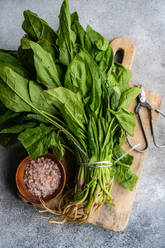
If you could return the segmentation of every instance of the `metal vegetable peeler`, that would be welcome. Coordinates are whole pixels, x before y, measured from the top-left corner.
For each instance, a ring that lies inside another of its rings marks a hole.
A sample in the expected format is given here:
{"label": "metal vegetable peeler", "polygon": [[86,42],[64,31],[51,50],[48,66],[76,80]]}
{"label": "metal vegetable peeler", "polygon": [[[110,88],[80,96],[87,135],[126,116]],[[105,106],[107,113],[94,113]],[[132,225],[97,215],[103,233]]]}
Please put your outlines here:
{"label": "metal vegetable peeler", "polygon": [[[143,86],[141,85],[137,86],[140,87],[142,89],[140,94],[138,96],[138,103],[135,109],[135,114],[137,114],[142,131],[145,142],[145,147],[143,149],[139,150],[135,148],[134,150],[141,153],[146,151],[149,145],[148,141],[143,124],[142,119],[141,121],[140,111],[141,107],[144,107],[148,109],[150,120],[150,127],[153,140],[154,144],[157,148],[165,147],[165,144],[161,145],[157,144],[155,137],[154,129],[153,125],[152,110],[153,112],[151,105],[146,101],[146,97]],[[130,147],[134,147],[133,146],[129,140],[127,133],[126,134],[127,141]],[[159,113],[164,117],[165,117],[165,114],[161,111],[157,109],[155,111]]]}

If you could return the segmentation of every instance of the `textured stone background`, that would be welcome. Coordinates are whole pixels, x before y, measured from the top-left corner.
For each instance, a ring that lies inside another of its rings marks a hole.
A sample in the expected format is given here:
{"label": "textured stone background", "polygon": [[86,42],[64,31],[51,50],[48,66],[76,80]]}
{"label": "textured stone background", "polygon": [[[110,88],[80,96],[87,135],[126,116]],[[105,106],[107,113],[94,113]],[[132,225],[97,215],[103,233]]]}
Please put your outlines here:
{"label": "textured stone background", "polygon": [[[57,226],[49,224],[38,216],[31,206],[23,204],[16,196],[16,189],[14,179],[16,168],[18,164],[25,155],[23,150],[17,148],[9,152],[0,146],[0,248],[19,247],[44,248],[48,247],[59,248],[69,247],[70,248],[88,247],[92,248],[96,247],[135,248],[165,248],[165,161],[165,149],[158,150],[151,144],[148,156],[139,185],[131,216],[127,227],[124,232],[116,233],[92,226],[87,224],[79,227],[66,224],[63,226]],[[156,91],[165,99],[165,14],[165,4],[164,0],[137,0],[88,0],[70,0],[71,11],[77,10],[80,16],[80,20],[84,27],[88,24],[101,33],[109,40],[120,36],[124,36],[132,40],[136,47],[136,54],[132,70],[133,74],[132,81],[136,83],[140,82],[146,87]],[[23,34],[21,27],[23,17],[22,13],[24,9],[29,9],[36,12],[49,23],[52,27],[57,28],[58,24],[58,16],[62,0],[23,0],[0,0],[0,48],[9,49],[16,49]],[[157,127],[157,134],[160,141],[165,140],[165,121],[160,117]],[[165,103],[161,108],[165,110]]]}

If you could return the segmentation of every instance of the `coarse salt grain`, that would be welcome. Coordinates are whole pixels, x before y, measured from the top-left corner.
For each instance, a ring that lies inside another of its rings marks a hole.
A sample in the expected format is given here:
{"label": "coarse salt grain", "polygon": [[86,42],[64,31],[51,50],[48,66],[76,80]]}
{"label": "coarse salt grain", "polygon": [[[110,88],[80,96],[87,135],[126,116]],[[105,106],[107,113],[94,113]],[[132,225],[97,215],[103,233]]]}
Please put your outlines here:
{"label": "coarse salt grain", "polygon": [[42,157],[36,159],[34,159],[29,162],[26,167],[24,175],[24,182],[30,193],[38,197],[44,198],[54,193],[57,188],[59,187],[61,180],[61,173],[59,168],[55,161],[53,160]]}

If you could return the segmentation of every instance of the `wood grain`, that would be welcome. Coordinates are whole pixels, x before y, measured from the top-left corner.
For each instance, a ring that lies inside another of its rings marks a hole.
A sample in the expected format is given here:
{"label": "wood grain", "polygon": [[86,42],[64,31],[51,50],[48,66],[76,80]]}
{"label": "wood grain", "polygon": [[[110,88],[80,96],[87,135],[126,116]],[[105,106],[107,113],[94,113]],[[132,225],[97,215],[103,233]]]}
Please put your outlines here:
{"label": "wood grain", "polygon": [[[126,226],[128,222],[131,210],[136,193],[137,185],[133,192],[131,192],[120,185],[119,185],[115,179],[114,185],[112,191],[112,196],[116,205],[115,207],[112,207],[105,205],[101,208],[99,212],[90,218],[89,223],[108,229],[115,231],[122,231]],[[131,69],[135,52],[135,48],[132,42],[125,38],[121,37],[116,39],[111,42],[111,45],[114,51],[114,55],[119,49],[124,49],[124,55],[122,63],[126,68]],[[156,109],[160,109],[161,103],[161,99],[160,95],[154,92],[144,88],[146,95],[146,99],[151,105],[153,109],[153,119],[155,126],[158,115],[154,110]],[[140,179],[145,160],[147,155],[147,151],[143,153],[139,153],[134,151],[131,153],[134,157],[134,161],[131,168],[136,174]],[[149,126],[149,122],[148,113],[146,109],[142,109],[140,113],[148,139],[151,140],[151,132]],[[144,144],[143,136],[141,130],[138,120],[135,129],[135,134],[133,138],[131,136],[130,140],[134,145],[139,143]],[[137,104],[135,100],[129,107],[129,111],[134,111],[136,104]],[[128,144],[124,144],[123,148],[127,151],[130,148]],[[143,144],[142,147],[137,148],[143,148]]]}
{"label": "wood grain", "polygon": [[135,47],[133,43],[131,43],[133,42],[124,37],[120,37],[115,39],[110,43],[110,44],[113,50],[113,51],[115,55],[117,51],[122,50],[123,52],[123,58],[122,62],[123,66],[127,68],[127,69],[131,69],[133,63],[135,52]]}

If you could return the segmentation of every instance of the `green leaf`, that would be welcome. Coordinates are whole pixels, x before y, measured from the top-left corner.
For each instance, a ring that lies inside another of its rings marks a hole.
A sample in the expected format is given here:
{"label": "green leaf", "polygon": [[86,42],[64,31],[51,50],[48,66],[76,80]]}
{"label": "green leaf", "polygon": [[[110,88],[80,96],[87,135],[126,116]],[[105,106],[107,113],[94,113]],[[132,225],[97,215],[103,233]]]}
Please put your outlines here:
{"label": "green leaf", "polygon": [[1,52],[0,53],[0,66],[3,65],[5,65],[9,67],[14,70],[14,71],[27,78],[29,77],[29,73],[26,70],[22,65],[18,59],[7,53]]}
{"label": "green leaf", "polygon": [[46,98],[48,103],[51,104],[56,107],[60,110],[61,114],[65,119],[67,116],[71,118],[67,124],[69,125],[71,120],[74,124],[75,121],[82,129],[84,129],[85,117],[84,107],[82,102],[78,96],[70,90],[63,87],[57,87],[59,88],[51,89],[50,89],[44,92],[44,94]]}
{"label": "green leaf", "polygon": [[17,139],[17,135],[13,134],[0,134],[0,145],[4,146],[4,147],[9,149],[12,148],[18,144],[19,142]]}
{"label": "green leaf", "polygon": [[56,47],[52,45],[49,41],[43,39],[41,40],[40,40],[36,43],[38,44],[46,51],[50,53],[51,54],[53,59],[56,60],[54,59],[58,59],[59,55],[59,53]]}
{"label": "green leaf", "polygon": [[20,114],[21,113],[16,113],[10,110],[8,110],[4,113],[2,114],[4,115],[0,116],[0,125],[1,125],[7,121],[14,118],[19,116]]}
{"label": "green leaf", "polygon": [[[113,51],[111,47],[109,46],[111,45],[109,45],[106,51],[99,51],[99,50],[95,52],[95,60],[99,66],[100,70],[104,73],[107,73],[110,68],[112,67],[113,63]],[[106,76],[107,78],[107,75]]]}
{"label": "green leaf", "polygon": [[32,104],[30,98],[28,90],[28,80],[12,70],[12,69],[7,66],[1,65],[0,68],[0,77],[4,80],[0,80],[0,84],[1,100],[5,106],[9,109],[14,111],[15,112],[33,112],[31,105]]}
{"label": "green leaf", "polygon": [[123,108],[128,106],[140,93],[141,92],[141,88],[137,87],[132,87],[134,88],[131,88],[123,92],[123,94],[121,96],[120,101],[119,108]]}
{"label": "green leaf", "polygon": [[76,36],[74,32],[71,28],[71,20],[69,8],[68,0],[64,0],[60,10],[59,23],[58,38],[56,44],[58,45],[60,54],[59,59],[64,65],[68,66],[72,60],[75,54],[74,49],[75,51],[75,46]]}
{"label": "green leaf", "polygon": [[110,99],[111,103],[111,109],[115,111],[118,107],[119,103],[119,98],[120,98],[118,93],[116,93],[118,92],[114,90],[112,94]]}
{"label": "green leaf", "polygon": [[34,106],[40,110],[44,111],[48,113],[53,114],[55,113],[55,108],[47,103],[45,97],[43,93],[44,90],[40,85],[33,81],[29,81],[29,90],[30,98]]}
{"label": "green leaf", "polygon": [[39,122],[48,124],[49,123],[46,119],[46,118],[39,114],[27,114],[26,116],[26,120],[35,120]]}
{"label": "green leaf", "polygon": [[86,31],[87,35],[92,43],[93,44],[100,50],[105,51],[106,51],[109,45],[109,44],[108,40],[107,40],[101,35],[97,32],[95,31],[88,25],[86,29]]}
{"label": "green leaf", "polygon": [[0,114],[4,114],[6,111],[7,110],[3,103],[0,101]]}
{"label": "green leaf", "polygon": [[64,84],[66,88],[68,88],[79,95],[80,96],[85,98],[89,92],[92,87],[92,79],[89,67],[86,61],[84,54],[85,53],[81,51],[79,54],[77,54],[68,67],[65,75],[65,79]]}
{"label": "green leaf", "polygon": [[[87,83],[89,84],[88,88],[88,93],[90,96],[90,101],[89,99],[90,107],[91,111],[96,114],[98,113],[101,103],[102,88],[103,80],[102,76],[97,65],[91,56],[84,50],[83,52],[87,69]],[[89,85],[92,84],[91,89]],[[91,83],[89,82],[91,81]]]}
{"label": "green leaf", "polygon": [[[30,42],[31,40],[26,36],[21,39],[21,46],[18,51],[18,55],[21,62],[28,71],[30,71],[31,74],[31,78],[33,78],[35,79],[36,75],[36,72],[34,62],[34,54],[32,48],[31,50]],[[47,40],[42,39],[37,42],[45,51],[50,53],[54,61],[58,58],[59,55],[56,47],[54,46]],[[33,77],[32,76],[33,75]]]}
{"label": "green leaf", "polygon": [[120,130],[118,141],[120,146],[122,146],[126,141],[126,136],[123,128],[121,128],[121,132]]}
{"label": "green leaf", "polygon": [[108,76],[108,80],[107,81],[108,85],[114,87],[114,86],[118,86],[120,89],[121,93],[122,93],[130,88],[129,83],[130,79],[132,75],[131,71],[126,69],[125,67],[118,63],[114,63],[112,67],[110,69],[107,76]]}
{"label": "green leaf", "polygon": [[5,82],[1,80],[0,83],[1,100],[6,107],[16,112],[36,112],[35,107],[39,110],[45,111],[48,113],[55,113],[53,106],[49,106],[46,101],[44,95],[42,94],[43,90],[41,86],[39,86],[36,82],[32,81],[28,81],[28,80],[12,70],[9,67],[5,66],[1,66],[0,69],[0,77],[7,81]]}
{"label": "green leaf", "polygon": [[17,113],[8,109],[0,102],[0,130],[8,128],[16,124],[23,125],[26,120],[26,114],[24,113]]}
{"label": "green leaf", "polygon": [[16,58],[17,58],[17,54],[18,55],[16,50],[12,50],[0,49],[0,52],[8,53],[9,54]]}
{"label": "green leaf", "polygon": [[[0,83],[1,96],[1,100],[4,105],[8,108],[16,112],[30,112],[39,113],[47,119],[47,120],[61,131],[63,132],[73,140],[76,141],[76,138],[63,126],[61,126],[62,121],[59,118],[53,117],[48,113],[44,113],[34,106],[34,105],[31,101],[29,91],[29,84],[28,80],[16,73],[9,68],[5,66],[1,66],[0,69],[0,77],[4,78],[5,82]],[[57,121],[58,118],[58,122]]]}
{"label": "green leaf", "polygon": [[24,67],[30,73],[30,77],[28,78],[35,79],[36,77],[36,73],[34,65],[33,51],[32,50],[30,47],[29,41],[30,41],[27,37],[23,37],[21,40],[21,45],[18,50],[18,57]]}
{"label": "green leaf", "polygon": [[48,88],[53,88],[61,85],[60,79],[59,78],[58,71],[56,67],[56,65],[52,56],[51,53],[50,53],[46,51],[38,44],[34,42],[30,41],[30,46],[32,49],[34,53],[34,62],[36,70],[37,76],[37,81],[42,84],[46,86]]}
{"label": "green leaf", "polygon": [[[93,57],[98,65],[99,65],[99,69],[104,73],[108,73],[107,72],[111,67],[113,63],[113,51],[109,44],[109,41],[104,38],[104,37],[94,30],[89,26],[87,26],[86,33],[86,40],[88,40],[88,45],[85,46],[88,51]],[[89,41],[91,42],[92,46],[89,46]]]}
{"label": "green leaf", "polygon": [[41,125],[38,127],[32,128],[28,128],[18,136],[18,139],[22,144],[24,146],[30,157],[32,159],[45,154],[48,153],[49,148],[54,147],[52,146],[56,145],[55,140],[55,134],[54,127],[50,127],[43,124],[39,124]]}
{"label": "green leaf", "polygon": [[[113,150],[113,154],[115,158],[115,160],[116,160],[122,156],[124,153],[125,155],[125,151],[119,146],[121,145],[116,145]],[[126,164],[130,166],[132,165],[133,161],[133,156],[129,154],[127,154],[127,155],[123,157],[120,161],[120,163]]]}
{"label": "green leaf", "polygon": [[56,38],[57,40],[57,35],[55,31],[42,19],[37,16],[38,15],[34,13],[29,10],[25,10],[24,13],[24,21],[22,25],[23,30],[34,40],[37,41],[41,39],[45,39],[49,41],[53,44],[55,44]]}
{"label": "green leaf", "polygon": [[70,15],[71,19],[71,25],[72,25],[77,21],[79,21],[79,17],[77,12],[74,12]]}
{"label": "green leaf", "polygon": [[88,152],[90,159],[90,163],[97,161],[98,157],[98,152],[97,141],[99,140],[96,140],[95,132],[97,132],[97,130],[95,130],[95,126],[93,125],[93,121],[92,119],[94,118],[90,117],[88,124],[88,131],[87,136],[88,134],[88,146],[89,148]]}
{"label": "green leaf", "polygon": [[56,70],[56,74],[57,72],[58,77],[57,81],[60,82],[60,85],[63,84],[64,80],[64,78],[66,71],[66,66],[64,66],[64,65],[60,63],[59,58],[59,50],[53,45],[48,41],[46,40],[41,40],[36,43],[39,44],[46,52],[50,53],[52,57],[55,64]]}
{"label": "green leaf", "polygon": [[53,147],[53,153],[58,159],[62,160],[64,156],[65,152],[65,149],[63,145],[64,142],[61,135],[57,134],[56,136],[55,134],[55,145]]}
{"label": "green leaf", "polygon": [[76,36],[76,43],[77,43],[83,48],[85,48],[85,39],[86,33],[85,31],[79,22],[79,20],[77,12],[74,12],[71,16],[71,25],[72,23],[71,27],[74,32],[75,32]]}
{"label": "green leaf", "polygon": [[65,77],[65,81],[64,85],[71,90],[84,99],[89,96],[89,102],[87,105],[91,104],[90,105],[90,109],[89,107],[88,109],[96,114],[98,113],[101,102],[102,86],[102,78],[97,65],[93,59],[88,53],[88,52],[84,50],[77,54],[71,63],[68,67]]}
{"label": "green leaf", "polygon": [[136,125],[136,118],[134,113],[132,112],[128,112],[128,111],[124,109],[120,109],[120,111],[116,112],[115,115],[118,121],[122,128],[126,131],[132,136],[134,135],[134,129]]}
{"label": "green leaf", "polygon": [[19,65],[20,67],[21,65],[17,58],[13,57],[11,54],[4,52],[1,50],[0,51],[0,63],[6,63],[13,64],[17,66]]}
{"label": "green leaf", "polygon": [[25,129],[27,128],[34,127],[36,126],[36,122],[27,122],[25,123],[16,125],[10,126],[12,127],[5,128],[0,131],[0,133],[5,133],[3,134],[8,133],[16,134],[21,132]]}
{"label": "green leaf", "polygon": [[138,178],[134,172],[129,168],[123,167],[125,166],[118,165],[116,168],[116,175],[115,173],[118,182],[123,185],[123,186],[131,191],[133,191],[136,185]]}

